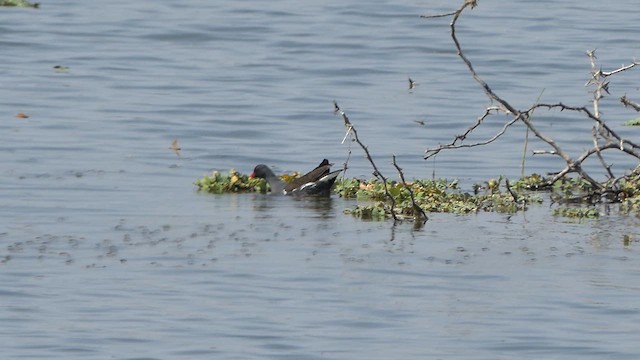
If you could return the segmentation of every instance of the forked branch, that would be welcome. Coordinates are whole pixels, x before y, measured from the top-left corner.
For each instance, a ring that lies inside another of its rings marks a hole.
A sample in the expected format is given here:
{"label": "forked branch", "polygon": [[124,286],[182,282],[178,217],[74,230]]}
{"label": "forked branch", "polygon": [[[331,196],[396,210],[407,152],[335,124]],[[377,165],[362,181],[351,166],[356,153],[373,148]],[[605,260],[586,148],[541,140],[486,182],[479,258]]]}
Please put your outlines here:
{"label": "forked branch", "polygon": [[[390,210],[391,215],[395,222],[399,221],[399,220],[395,212],[395,199],[389,191],[387,182],[388,180],[379,170],[372,157],[366,145],[359,139],[357,131],[347,116],[345,112],[341,110],[337,103],[334,100],[334,112],[342,116],[344,123],[344,125],[347,129],[343,142],[349,137],[359,145],[363,150],[367,158],[374,170],[373,175],[383,183],[385,194],[391,203]],[[348,166],[345,163],[345,168]]]}
{"label": "forked branch", "polygon": [[[640,65],[635,59],[632,63],[610,71],[603,71],[597,64],[595,50],[587,52],[591,65],[591,77],[585,86],[593,86],[592,112],[585,107],[574,107],[559,103],[553,104],[537,103],[525,110],[518,110],[492,90],[490,86],[477,74],[472,63],[465,54],[457,37],[456,24],[464,10],[475,8],[478,4],[478,0],[465,0],[458,10],[444,14],[420,17],[427,19],[451,16],[450,34],[458,55],[465,64],[474,80],[480,85],[491,102],[499,105],[487,108],[482,116],[461,135],[457,135],[450,143],[431,148],[425,150],[424,159],[434,156],[443,150],[447,150],[487,145],[495,141],[507,132],[514,124],[522,122],[530,132],[549,146],[551,150],[536,150],[533,154],[547,154],[559,156],[565,161],[566,165],[564,169],[556,173],[549,183],[555,182],[570,173],[576,173],[602,192],[616,190],[608,188],[613,184],[617,184],[620,178],[616,178],[611,169],[611,165],[606,164],[602,151],[617,149],[640,160],[640,146],[636,143],[622,137],[610,127],[601,119],[600,100],[609,94],[609,77],[631,69]],[[585,150],[583,154],[574,159],[552,138],[539,131],[531,121],[533,112],[538,108],[566,110],[583,114],[590,120],[594,122],[592,134],[593,148]],[[464,140],[486,120],[488,116],[502,112],[512,117],[504,124],[501,130],[489,139],[469,144],[463,144]],[[582,163],[588,158],[594,154],[598,157],[610,181],[600,183],[596,180],[582,168]],[[640,105],[629,100],[624,95],[620,100],[624,104],[640,112]]]}

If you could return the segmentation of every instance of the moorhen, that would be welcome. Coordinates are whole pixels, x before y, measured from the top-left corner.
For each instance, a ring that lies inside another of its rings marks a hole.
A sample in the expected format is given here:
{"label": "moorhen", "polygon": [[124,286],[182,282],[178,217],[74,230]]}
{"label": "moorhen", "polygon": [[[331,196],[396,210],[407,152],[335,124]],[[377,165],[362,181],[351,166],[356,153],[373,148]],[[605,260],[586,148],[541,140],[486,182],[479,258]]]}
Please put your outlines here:
{"label": "moorhen", "polygon": [[331,188],[341,170],[330,172],[331,165],[327,159],[324,159],[319,165],[308,173],[296,179],[289,183],[285,183],[277,176],[273,172],[267,165],[261,164],[257,165],[249,178],[264,178],[268,183],[272,193],[280,193],[285,195],[308,196],[329,196]]}

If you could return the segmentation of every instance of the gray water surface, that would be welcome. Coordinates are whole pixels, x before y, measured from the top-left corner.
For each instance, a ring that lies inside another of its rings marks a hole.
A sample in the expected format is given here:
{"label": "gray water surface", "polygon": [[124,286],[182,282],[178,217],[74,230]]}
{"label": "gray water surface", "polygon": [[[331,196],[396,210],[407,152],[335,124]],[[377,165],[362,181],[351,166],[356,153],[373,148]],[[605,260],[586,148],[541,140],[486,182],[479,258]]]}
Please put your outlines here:
{"label": "gray water surface", "polygon": [[[517,215],[483,214],[464,216],[433,214],[424,228],[359,221],[342,212],[356,203],[335,197],[327,201],[301,200],[261,195],[210,195],[194,192],[193,181],[214,170],[250,172],[256,163],[266,163],[279,172],[307,170],[326,157],[340,166],[351,152],[349,176],[371,177],[371,168],[359,149],[341,142],[345,132],[341,119],[333,114],[334,99],[345,110],[384,173],[394,178],[390,155],[395,153],[407,177],[460,178],[463,186],[501,175],[519,176],[524,130],[517,128],[489,147],[443,153],[433,161],[422,161],[424,149],[448,142],[467,128],[490,105],[452,48],[447,19],[420,20],[419,15],[453,11],[448,1],[324,1],[309,3],[282,1],[85,2],[44,0],[39,10],[0,8],[0,204],[0,348],[7,359],[284,359],[637,359],[637,325],[640,321],[637,216],[616,214],[580,223],[552,217],[547,204]],[[591,95],[585,85],[590,67],[584,51],[596,48],[604,69],[613,69],[638,57],[639,10],[632,0],[606,6],[596,1],[483,1],[460,20],[458,36],[478,71],[497,93],[522,109],[537,100],[587,106]],[[591,124],[576,114],[537,111],[535,121],[575,155],[591,145]],[[621,124],[638,115],[618,105],[618,97],[640,98],[636,70],[612,79],[612,95],[601,102],[610,125],[631,139],[638,134]],[[527,157],[527,172],[557,171],[564,165],[555,158]],[[490,118],[469,141],[485,140],[500,129],[506,117]],[[620,174],[636,164],[613,156],[613,170]],[[182,148],[179,157],[168,147],[175,138]],[[409,92],[408,76],[421,84]],[[532,139],[530,149],[546,147]]]}

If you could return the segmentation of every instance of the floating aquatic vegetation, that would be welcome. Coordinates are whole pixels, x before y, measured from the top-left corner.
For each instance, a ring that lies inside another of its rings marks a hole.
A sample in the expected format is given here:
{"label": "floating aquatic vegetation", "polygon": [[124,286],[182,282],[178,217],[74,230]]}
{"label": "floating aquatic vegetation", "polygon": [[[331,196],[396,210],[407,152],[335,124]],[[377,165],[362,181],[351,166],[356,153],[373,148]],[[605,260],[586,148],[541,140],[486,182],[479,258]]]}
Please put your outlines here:
{"label": "floating aquatic vegetation", "polygon": [[633,119],[626,121],[624,125],[627,126],[640,126],[640,118],[636,118],[634,119]]}
{"label": "floating aquatic vegetation", "polygon": [[35,8],[39,8],[39,3],[32,3],[28,1],[24,0],[0,0],[0,6],[9,7],[16,7]]}
{"label": "floating aquatic vegetation", "polygon": [[634,197],[626,198],[620,202],[620,210],[624,212],[628,212],[632,211],[636,212],[640,212],[640,196],[636,196]]}
{"label": "floating aquatic vegetation", "polygon": [[344,214],[350,214],[356,217],[363,219],[379,221],[384,220],[387,216],[386,209],[384,203],[380,203],[366,206],[362,205],[357,206],[353,209],[345,209]]}
{"label": "floating aquatic vegetation", "polygon": [[227,193],[258,192],[266,193],[267,189],[267,182],[263,179],[249,179],[248,175],[241,174],[233,169],[231,169],[228,174],[223,174],[218,171],[214,171],[209,175],[195,181],[194,183],[198,188],[199,191],[216,194]]}
{"label": "floating aquatic vegetation", "polygon": [[[235,193],[252,192],[267,193],[269,189],[268,184],[265,179],[259,178],[250,179],[248,175],[242,174],[232,169],[227,174],[223,174],[218,171],[214,171],[209,175],[195,181],[194,184],[198,187],[198,191],[217,194],[226,193]],[[299,172],[293,173],[280,175],[280,179],[288,183],[301,176]]]}
{"label": "floating aquatic vegetation", "polygon": [[[527,204],[542,202],[542,198],[535,194],[522,192],[516,196],[508,191],[500,192],[497,185],[490,181],[486,187],[476,187],[476,193],[472,194],[459,190],[457,180],[451,181],[441,179],[439,180],[416,180],[407,184],[413,193],[417,205],[426,212],[442,212],[458,214],[467,214],[482,211],[491,211],[511,213],[526,209]],[[359,205],[348,213],[364,219],[381,219],[390,216],[391,209],[389,204],[383,201],[386,195],[383,184],[377,180],[346,179],[337,183],[335,190],[341,197],[377,201],[373,204]],[[413,218],[419,215],[411,199],[411,193],[404,184],[388,180],[387,185],[388,192],[394,197],[396,207],[393,209],[400,218]]]}
{"label": "floating aquatic vegetation", "polygon": [[599,218],[600,214],[599,210],[595,207],[562,207],[558,208],[554,208],[551,213],[555,216],[561,216],[571,218],[577,218],[581,219],[586,218]]}
{"label": "floating aquatic vegetation", "polygon": [[[406,184],[389,180],[386,187],[395,200],[394,212],[400,219],[412,219],[419,215],[410,197],[413,191],[416,205],[428,213],[439,212],[457,214],[470,214],[480,212],[514,213],[527,210],[528,206],[542,203],[545,193],[553,204],[559,205],[552,210],[552,215],[573,218],[595,218],[601,215],[600,206],[604,203],[619,203],[620,210],[624,212],[640,212],[640,169],[633,172],[618,184],[618,192],[604,197],[598,194],[591,183],[579,178],[563,178],[549,185],[549,179],[535,173],[511,183],[502,177],[474,185],[472,191],[466,192],[460,189],[457,180],[450,181],[445,179],[431,180],[415,180]],[[378,179],[365,180],[354,178],[337,179],[333,191],[343,198],[359,200],[360,204],[344,212],[362,219],[373,220],[383,220],[391,217],[391,206],[386,194],[384,184]],[[216,171],[195,181],[198,191],[217,194],[252,192],[266,193],[269,189],[265,179],[251,178],[232,169],[227,174]],[[289,182],[299,177],[301,173],[295,172],[279,176],[283,181]]]}

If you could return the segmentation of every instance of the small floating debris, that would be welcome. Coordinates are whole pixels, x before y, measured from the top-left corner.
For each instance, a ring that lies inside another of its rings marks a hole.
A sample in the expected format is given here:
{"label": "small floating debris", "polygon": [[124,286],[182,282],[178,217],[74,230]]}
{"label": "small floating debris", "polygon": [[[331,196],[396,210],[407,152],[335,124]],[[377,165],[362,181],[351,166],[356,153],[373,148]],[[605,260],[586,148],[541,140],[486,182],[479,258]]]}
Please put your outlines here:
{"label": "small floating debris", "polygon": [[61,65],[56,65],[52,68],[58,73],[67,73],[69,69],[69,67]]}

